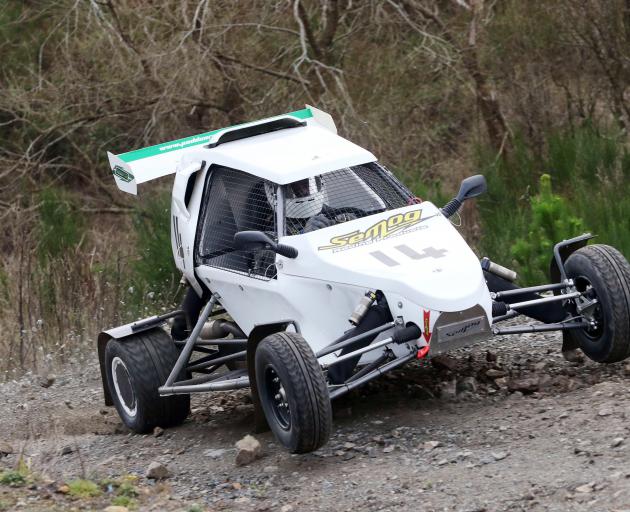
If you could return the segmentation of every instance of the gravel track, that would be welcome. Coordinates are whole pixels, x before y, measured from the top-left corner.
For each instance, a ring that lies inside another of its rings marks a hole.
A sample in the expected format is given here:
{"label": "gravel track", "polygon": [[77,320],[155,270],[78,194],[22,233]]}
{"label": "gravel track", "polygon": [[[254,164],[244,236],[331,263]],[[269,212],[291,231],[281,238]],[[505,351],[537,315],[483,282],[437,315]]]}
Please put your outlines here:
{"label": "gravel track", "polygon": [[[0,442],[8,443],[14,453],[0,459],[0,468],[14,467],[21,454],[39,479],[30,488],[15,489],[0,485],[0,506],[8,510],[102,510],[109,503],[107,495],[95,500],[73,500],[57,490],[65,482],[81,476],[95,480],[135,473],[140,476],[139,510],[190,510],[194,502],[203,510],[283,511],[312,510],[358,511],[413,510],[501,511],[506,510],[574,510],[613,511],[630,510],[630,425],[625,417],[630,411],[630,367],[626,362],[605,366],[590,362],[570,363],[561,359],[559,336],[537,334],[501,338],[430,361],[417,362],[335,402],[331,442],[312,455],[290,455],[280,449],[270,433],[254,434],[263,446],[264,457],[244,467],[235,466],[235,442],[252,431],[253,409],[246,391],[192,397],[192,415],[183,426],[167,430],[158,437],[133,435],[122,426],[113,408],[104,408],[97,366],[93,360],[60,370],[51,387],[42,388],[36,375],[0,385]],[[144,478],[148,465],[154,460],[166,466],[172,477],[157,483]]]}

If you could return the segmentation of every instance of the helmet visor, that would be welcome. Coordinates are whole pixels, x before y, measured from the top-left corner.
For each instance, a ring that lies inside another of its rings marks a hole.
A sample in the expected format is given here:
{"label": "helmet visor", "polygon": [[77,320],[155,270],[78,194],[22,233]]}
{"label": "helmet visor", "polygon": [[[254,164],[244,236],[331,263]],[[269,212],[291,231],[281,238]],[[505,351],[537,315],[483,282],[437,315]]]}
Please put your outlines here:
{"label": "helmet visor", "polygon": [[314,178],[308,178],[291,183],[287,186],[286,197],[289,199],[305,198],[322,191],[322,182],[321,177],[318,176]]}

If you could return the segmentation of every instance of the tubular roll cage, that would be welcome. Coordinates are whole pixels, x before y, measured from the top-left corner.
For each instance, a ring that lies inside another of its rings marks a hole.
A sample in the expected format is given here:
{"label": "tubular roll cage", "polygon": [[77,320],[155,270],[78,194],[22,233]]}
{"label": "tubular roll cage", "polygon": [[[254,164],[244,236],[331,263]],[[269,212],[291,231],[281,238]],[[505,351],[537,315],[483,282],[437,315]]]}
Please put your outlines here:
{"label": "tubular roll cage", "polygon": [[[222,365],[231,361],[242,360],[247,356],[248,339],[200,339],[202,328],[209,317],[225,313],[220,304],[220,294],[213,293],[203,309],[188,339],[174,342],[183,348],[164,385],[158,389],[160,396],[211,391],[223,391],[250,387],[247,370],[234,370],[218,376],[212,374]],[[520,316],[519,310],[536,305],[559,301],[573,300],[583,294],[575,289],[575,283],[566,277],[563,250],[570,252],[584,245],[593,235],[587,234],[563,241],[554,246],[554,263],[562,282],[490,293],[493,301],[506,300],[507,313],[493,317],[492,335],[502,335],[588,328],[593,324],[580,315],[554,323],[526,324],[502,328],[494,327],[497,323]],[[339,355],[336,360],[321,365],[324,370],[336,364],[374,350],[384,349],[382,354],[374,361],[361,368],[343,383],[329,385],[330,398],[334,399],[408,362],[418,355],[416,346],[407,346],[410,350],[401,356],[396,357],[388,345],[395,343],[406,343],[419,337],[420,329],[410,331],[395,322],[388,322],[378,327],[343,340],[337,339],[314,355],[318,359],[349,346],[368,337],[377,335],[392,328],[395,332],[389,337],[343,355]],[[508,302],[512,298],[545,291],[559,292],[555,295],[518,302]],[[217,350],[211,350],[208,346],[231,347],[238,351],[225,355],[219,355]],[[199,377],[177,380],[183,372],[204,374]],[[184,313],[178,310],[158,317],[162,321]],[[193,351],[207,354],[191,362]]]}

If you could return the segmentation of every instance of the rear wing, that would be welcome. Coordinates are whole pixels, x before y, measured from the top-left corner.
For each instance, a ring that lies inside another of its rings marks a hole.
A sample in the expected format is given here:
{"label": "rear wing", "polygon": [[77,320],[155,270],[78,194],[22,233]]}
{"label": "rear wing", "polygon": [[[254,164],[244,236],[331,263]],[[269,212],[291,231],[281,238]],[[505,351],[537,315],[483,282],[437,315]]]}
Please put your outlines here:
{"label": "rear wing", "polygon": [[197,149],[201,146],[214,147],[223,141],[228,142],[242,137],[237,137],[232,133],[232,137],[226,135],[231,132],[247,132],[243,136],[251,136],[264,132],[260,130],[246,131],[242,129],[259,125],[275,125],[277,130],[277,120],[294,120],[300,123],[316,123],[336,133],[336,127],[330,115],[311,106],[307,105],[304,109],[273,117],[220,129],[116,155],[108,152],[109,164],[119,190],[133,194],[137,194],[137,185],[152,180],[175,173],[180,160],[185,153]]}

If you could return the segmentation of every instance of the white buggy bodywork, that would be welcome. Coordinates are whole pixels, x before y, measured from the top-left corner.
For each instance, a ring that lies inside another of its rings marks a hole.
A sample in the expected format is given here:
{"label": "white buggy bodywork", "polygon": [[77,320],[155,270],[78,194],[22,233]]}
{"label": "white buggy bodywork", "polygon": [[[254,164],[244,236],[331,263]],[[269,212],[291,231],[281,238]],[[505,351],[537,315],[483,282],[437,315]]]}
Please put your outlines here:
{"label": "white buggy bodywork", "polygon": [[[221,296],[221,303],[247,335],[257,325],[288,320],[293,320],[316,353],[349,328],[348,319],[361,297],[369,290],[381,290],[388,299],[392,316],[403,323],[414,322],[422,327],[423,336],[417,340],[418,349],[427,346],[441,312],[461,312],[480,306],[485,317],[482,330],[488,334],[492,319],[491,300],[478,259],[458,232],[433,204],[426,202],[380,213],[304,234],[279,237],[278,242],[296,247],[300,258],[293,259],[277,256],[277,279],[266,281],[203,265],[194,267],[193,252],[207,174],[214,164],[237,169],[277,184],[282,185],[340,169],[376,161],[373,154],[337,135],[331,117],[311,106],[302,111],[237,127],[252,126],[287,117],[306,122],[306,126],[263,134],[209,148],[197,143],[164,154],[157,149],[154,155],[135,160],[110,154],[110,163],[121,191],[136,192],[135,184],[165,175],[168,167],[175,173],[172,201],[172,246],[176,264],[190,284],[201,294],[201,279],[207,287]],[[371,228],[375,234],[360,242],[335,245],[330,241],[352,232],[369,232]],[[232,129],[213,132],[212,137],[197,136],[196,140],[209,145]],[[131,184],[120,179],[115,169],[121,165],[136,178]],[[189,180],[194,181],[191,197],[185,201]],[[361,364],[374,359],[377,354],[369,353],[362,357]],[[177,142],[161,146],[179,147]],[[393,350],[405,350],[394,345]]]}
{"label": "white buggy bodywork", "polygon": [[[479,175],[464,179],[458,195],[440,209],[429,201],[421,202],[366,150],[339,136],[330,115],[310,107],[288,114],[202,134],[118,155],[107,154],[118,188],[136,195],[140,183],[174,173],[171,215],[171,241],[175,263],[190,287],[179,310],[104,331],[97,338],[106,403],[115,405],[125,424],[137,432],[180,424],[189,415],[190,393],[250,388],[258,426],[268,424],[281,444],[296,454],[322,447],[330,434],[332,400],[410,361],[475,343],[492,335],[563,330],[563,354],[580,349],[595,362],[616,362],[630,355],[630,265],[617,250],[600,244],[586,247],[590,233],[555,244],[551,264],[552,283],[522,289],[515,285],[516,273],[485,258],[480,261],[449,220],[465,201],[486,191],[485,179]],[[498,322],[525,315],[543,324],[497,327]],[[160,327],[171,318],[170,334]]]}

